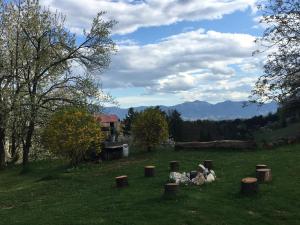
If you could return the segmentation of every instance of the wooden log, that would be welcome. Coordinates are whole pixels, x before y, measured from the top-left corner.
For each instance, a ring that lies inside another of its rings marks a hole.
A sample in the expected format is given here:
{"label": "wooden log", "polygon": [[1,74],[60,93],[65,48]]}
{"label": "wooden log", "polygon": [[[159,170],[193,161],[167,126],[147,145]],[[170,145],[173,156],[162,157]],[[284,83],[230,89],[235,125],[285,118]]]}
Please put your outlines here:
{"label": "wooden log", "polygon": [[213,161],[211,160],[205,160],[204,163],[204,167],[208,169],[209,170],[213,169]]}
{"label": "wooden log", "polygon": [[170,164],[170,171],[173,172],[179,172],[179,162],[177,161],[171,161]]}
{"label": "wooden log", "polygon": [[126,175],[122,175],[124,176],[119,176],[115,178],[116,182],[116,186],[119,188],[127,187],[128,185],[128,176]]}
{"label": "wooden log", "polygon": [[259,164],[257,165],[256,166],[256,170],[261,169],[267,169],[267,165],[263,164]]}
{"label": "wooden log", "polygon": [[244,194],[254,194],[258,192],[258,185],[257,178],[249,177],[245,178],[244,177],[241,181],[241,193]]}
{"label": "wooden log", "polygon": [[177,195],[179,188],[179,184],[173,183],[169,183],[165,184],[165,190],[164,195],[168,197],[173,197]]}
{"label": "wooden log", "polygon": [[145,177],[154,177],[155,175],[155,166],[145,166],[144,169],[144,173]]}
{"label": "wooden log", "polygon": [[271,169],[257,169],[256,172],[256,177],[259,183],[260,182],[271,182],[272,180],[272,176]]}

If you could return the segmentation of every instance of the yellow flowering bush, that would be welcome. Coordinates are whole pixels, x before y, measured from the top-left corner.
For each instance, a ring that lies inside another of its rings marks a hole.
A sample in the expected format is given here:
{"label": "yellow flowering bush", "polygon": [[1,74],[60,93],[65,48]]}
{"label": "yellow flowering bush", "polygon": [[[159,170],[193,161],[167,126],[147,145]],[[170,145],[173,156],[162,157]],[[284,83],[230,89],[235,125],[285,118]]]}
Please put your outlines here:
{"label": "yellow flowering bush", "polygon": [[132,132],[135,143],[136,143],[140,146],[147,148],[148,151],[155,147],[161,143],[167,140],[169,135],[168,132],[168,125],[165,117],[161,112],[159,109],[153,108],[149,108],[144,111],[138,114],[134,121],[133,120],[132,128]]}
{"label": "yellow flowering bush", "polygon": [[101,127],[99,123],[95,119],[87,110],[73,107],[64,109],[57,112],[50,118],[49,122],[45,128],[43,134],[43,142],[44,146],[48,148],[55,155],[70,159],[72,165],[76,166],[80,162],[84,159],[86,155],[91,149],[97,153],[101,153],[101,145],[104,140],[104,136],[101,131]]}

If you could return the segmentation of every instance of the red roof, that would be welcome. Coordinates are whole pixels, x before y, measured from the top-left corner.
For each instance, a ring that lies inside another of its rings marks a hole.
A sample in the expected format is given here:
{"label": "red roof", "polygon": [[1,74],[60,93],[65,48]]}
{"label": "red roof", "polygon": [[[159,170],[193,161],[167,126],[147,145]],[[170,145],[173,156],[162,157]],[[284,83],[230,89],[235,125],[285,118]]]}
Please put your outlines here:
{"label": "red roof", "polygon": [[115,122],[119,121],[119,118],[115,115],[107,115],[101,114],[103,115],[97,115],[96,117],[97,121],[104,123],[108,123]]}

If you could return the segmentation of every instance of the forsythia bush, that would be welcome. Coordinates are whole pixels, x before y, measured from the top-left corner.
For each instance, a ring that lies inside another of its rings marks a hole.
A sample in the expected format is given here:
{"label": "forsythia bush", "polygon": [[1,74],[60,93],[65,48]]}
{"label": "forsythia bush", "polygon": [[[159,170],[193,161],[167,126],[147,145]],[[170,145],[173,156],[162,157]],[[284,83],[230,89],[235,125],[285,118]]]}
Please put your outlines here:
{"label": "forsythia bush", "polygon": [[44,130],[43,135],[43,142],[46,147],[54,154],[65,158],[70,159],[72,165],[76,165],[84,159],[87,153],[91,148],[99,154],[101,150],[101,143],[103,142],[104,138],[100,125],[91,114],[87,111],[83,109],[72,107],[74,108],[69,108],[59,111],[53,115],[48,124]]}
{"label": "forsythia bush", "polygon": [[138,114],[136,118],[134,120],[132,126],[132,132],[134,140],[137,144],[143,147],[146,147],[148,151],[149,151],[156,146],[165,141],[168,139],[168,125],[165,117],[161,112],[159,109],[153,108],[149,108],[144,111]]}

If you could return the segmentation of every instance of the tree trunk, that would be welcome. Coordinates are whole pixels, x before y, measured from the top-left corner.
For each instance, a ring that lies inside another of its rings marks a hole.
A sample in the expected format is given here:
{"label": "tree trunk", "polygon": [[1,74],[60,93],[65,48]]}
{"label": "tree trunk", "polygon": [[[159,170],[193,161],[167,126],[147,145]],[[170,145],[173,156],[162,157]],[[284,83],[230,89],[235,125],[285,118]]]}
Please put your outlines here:
{"label": "tree trunk", "polygon": [[124,176],[120,176],[115,178],[116,182],[116,187],[120,188],[127,187],[128,185],[128,176],[126,175],[122,175]]}
{"label": "tree trunk", "polygon": [[170,164],[170,172],[179,172],[179,162],[177,161],[171,161]]}
{"label": "tree trunk", "polygon": [[13,127],[11,139],[11,149],[10,154],[11,152],[11,158],[14,160],[12,161],[16,160],[17,150],[17,143],[16,143],[17,141],[15,127],[15,125],[13,125]]}
{"label": "tree trunk", "polygon": [[27,136],[26,134],[26,139],[25,143],[23,147],[23,166],[26,166],[28,164],[29,158],[29,153],[32,142],[32,140],[34,129],[34,122],[32,121],[30,121],[30,123],[28,127]]}
{"label": "tree trunk", "polygon": [[249,194],[256,194],[258,191],[258,183],[256,178],[248,177],[243,179],[242,178],[241,185],[241,193],[244,194],[248,195]]}
{"label": "tree trunk", "polygon": [[145,177],[154,177],[155,175],[155,166],[145,166],[144,169],[144,173]]}
{"label": "tree trunk", "polygon": [[265,182],[271,182],[272,180],[272,176],[271,169],[257,169],[256,172],[256,178],[259,180],[257,181],[262,183]]}
{"label": "tree trunk", "polygon": [[209,170],[213,169],[213,161],[211,160],[205,160],[204,163],[204,167],[208,169]]}
{"label": "tree trunk", "polygon": [[4,169],[5,167],[5,129],[0,127],[0,169]]}
{"label": "tree trunk", "polygon": [[167,197],[175,197],[177,194],[179,189],[179,185],[175,183],[169,183],[165,184],[165,189],[164,196]]}

